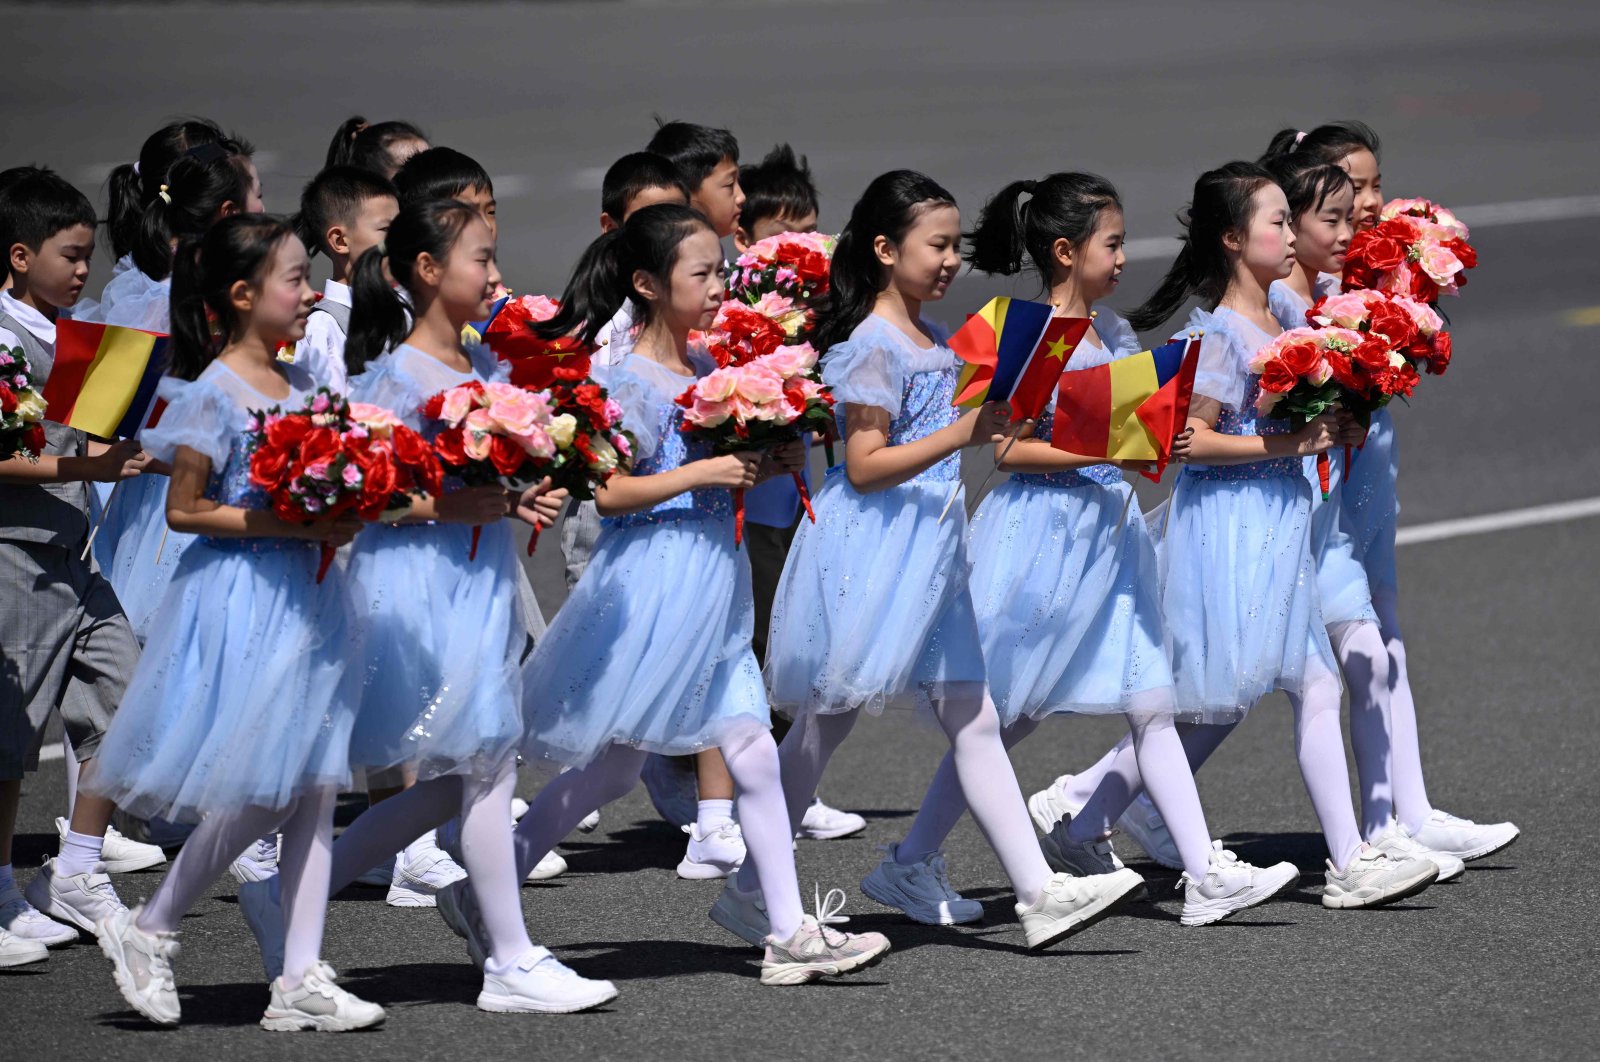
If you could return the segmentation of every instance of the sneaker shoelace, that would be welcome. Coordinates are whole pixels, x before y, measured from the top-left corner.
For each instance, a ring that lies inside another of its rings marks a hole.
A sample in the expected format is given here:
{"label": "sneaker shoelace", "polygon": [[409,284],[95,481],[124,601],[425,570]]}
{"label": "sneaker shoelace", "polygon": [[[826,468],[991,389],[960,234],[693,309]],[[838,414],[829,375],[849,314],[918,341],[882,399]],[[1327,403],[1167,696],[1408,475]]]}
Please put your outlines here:
{"label": "sneaker shoelace", "polygon": [[942,852],[935,852],[923,863],[916,864],[911,867],[912,876],[931,884],[944,900],[961,899],[960,895],[949,882],[946,860]]}
{"label": "sneaker shoelace", "polygon": [[91,876],[87,889],[91,895],[102,902],[110,905],[114,909],[125,909],[125,905],[121,901],[109,877],[100,874],[98,882]]}
{"label": "sneaker shoelace", "polygon": [[848,941],[848,935],[828,927],[846,923],[850,920],[841,913],[847,901],[847,895],[842,889],[832,888],[826,895],[820,894],[820,884],[814,884],[814,916],[820,933],[825,943],[834,948],[844,947]]}

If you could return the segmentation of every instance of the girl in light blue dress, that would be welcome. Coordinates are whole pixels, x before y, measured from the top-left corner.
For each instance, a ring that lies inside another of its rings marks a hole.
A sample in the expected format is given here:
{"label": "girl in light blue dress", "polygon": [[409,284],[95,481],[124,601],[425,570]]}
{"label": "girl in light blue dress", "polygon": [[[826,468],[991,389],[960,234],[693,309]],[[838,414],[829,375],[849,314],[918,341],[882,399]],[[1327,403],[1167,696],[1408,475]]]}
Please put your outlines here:
{"label": "girl in light blue dress", "polygon": [[[1439,872],[1428,859],[1391,856],[1363,842],[1351,805],[1339,718],[1341,689],[1320,606],[1310,536],[1312,488],[1304,473],[1303,458],[1361,438],[1361,429],[1347,414],[1326,415],[1293,432],[1284,420],[1256,416],[1259,379],[1248,369],[1252,357],[1282,331],[1268,306],[1270,284],[1288,275],[1294,263],[1289,201],[1269,172],[1254,163],[1234,162],[1203,174],[1196,183],[1184,248],[1153,296],[1129,317],[1135,327],[1155,327],[1197,293],[1208,307],[1192,311],[1185,331],[1204,333],[1189,419],[1193,433],[1184,452],[1185,467],[1170,502],[1161,550],[1161,592],[1179,714],[1191,721],[1179,728],[1192,767],[1198,767],[1264,695],[1281,688],[1294,707],[1296,750],[1303,778],[1329,851],[1322,904],[1336,909],[1388,904],[1429,886]],[[1114,821],[1125,809],[1137,767],[1123,751],[1082,814],[1098,821]]]}
{"label": "girl in light blue dress", "polygon": [[[1213,844],[1174,721],[1175,703],[1160,606],[1156,553],[1137,500],[1118,467],[1052,447],[1054,400],[1026,439],[996,445],[1012,478],[983,500],[972,522],[970,582],[991,690],[1009,748],[1054,713],[1125,715],[1138,762],[1176,840],[1185,865],[1183,925],[1205,925],[1262,903],[1292,886],[1298,876],[1291,863],[1258,870]],[[1017,274],[1030,257],[1059,315],[1090,316],[1094,303],[1114,293],[1123,263],[1124,217],[1115,188],[1102,177],[1059,172],[1039,181],[1014,181],[987,205],[971,238],[968,262],[988,274]],[[1118,868],[1102,827],[1090,819],[1045,815],[1042,848],[1053,868],[1075,874],[1108,873]],[[943,838],[965,810],[953,755],[947,755],[922,804],[910,835]],[[1066,364],[1069,371],[1103,365],[1141,352],[1136,335],[1120,318],[1101,312]]]}
{"label": "girl in light blue dress", "polygon": [[[802,525],[789,554],[772,608],[766,672],[773,703],[796,720],[782,744],[784,787],[792,817],[810,803],[826,764],[861,714],[896,707],[929,709],[952,744],[950,771],[1017,893],[1016,909],[1030,947],[1045,947],[1099,919],[1141,882],[1128,870],[1081,880],[1052,872],[1041,852],[1000,736],[1000,716],[986,691],[983,647],[968,581],[965,511],[959,500],[960,450],[1000,438],[1010,415],[1001,403],[963,414],[952,405],[960,366],[943,333],[922,318],[923,303],[941,298],[960,265],[960,216],[951,195],[923,174],[895,170],[874,180],[856,204],[834,254],[830,311],[819,322],[815,341],[823,353],[823,377],[835,394],[846,462],[830,471],[815,500],[816,522]],[[982,916],[982,907],[951,889],[939,850],[944,831],[922,820],[861,884],[869,896],[929,925],[969,922]],[[724,894],[743,904],[757,883],[743,870]]]}
{"label": "girl in light blue dress", "polygon": [[[307,252],[285,224],[258,214],[220,221],[199,243],[179,246],[173,285],[173,372],[163,388],[169,409],[145,444],[174,469],[167,516],[177,529],[197,536],[180,561],[154,618],[151,635],[87,785],[137,814],[200,823],[148,903],[104,920],[97,930],[125,1000],[157,1024],[176,1025],[180,1014],[171,966],[180,918],[230,861],[261,835],[281,830],[284,961],[261,1024],[272,1031],[310,1028],[337,1031],[379,1024],[384,1011],[339,989],[319,957],[326,905],[334,796],[349,779],[348,744],[359,696],[359,629],[346,580],[336,567],[318,584],[319,545],[348,543],[361,525],[353,517],[293,524],[278,518],[250,477],[249,424],[261,410],[298,408],[316,386],[302,371],[276,361],[277,345],[301,336],[313,301]],[[218,353],[207,315],[216,320],[228,340]],[[241,283],[250,293],[247,310],[239,308]]]}
{"label": "girl in light blue dress", "polygon": [[658,205],[641,209],[590,247],[561,300],[563,310],[539,329],[549,339],[574,332],[589,343],[626,300],[643,325],[629,353],[604,379],[636,441],[634,468],[607,481],[595,498],[604,523],[588,567],[525,666],[525,752],[571,766],[543,789],[516,827],[519,870],[525,872],[590,813],[633,789],[648,754],[684,755],[719,746],[735,783],[737,813],[748,851],[743,867],[757,880],[765,905],[735,911],[720,902],[711,917],[752,944],[766,945],[760,980],[766,984],[794,984],[871,965],[890,947],[882,934],[841,934],[828,927],[838,907],[821,899],[815,916],[803,914],[794,863],[792,826],[799,812],[785,806],[767,701],[751,645],[753,601],[748,557],[736,545],[731,492],[798,468],[804,452],[798,440],[770,452],[714,455],[706,442],[683,435],[683,414],[675,400],[715,367],[688,350],[688,332],[710,327],[724,296],[720,245],[704,216],[684,206]]}

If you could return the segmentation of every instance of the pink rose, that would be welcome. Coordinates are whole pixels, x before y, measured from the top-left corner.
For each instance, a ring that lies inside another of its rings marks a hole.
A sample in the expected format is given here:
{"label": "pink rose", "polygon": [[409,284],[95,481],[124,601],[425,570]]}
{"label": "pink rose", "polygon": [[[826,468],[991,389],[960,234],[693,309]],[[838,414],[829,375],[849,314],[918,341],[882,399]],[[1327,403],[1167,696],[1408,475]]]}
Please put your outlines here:
{"label": "pink rose", "polygon": [[1432,243],[1425,249],[1419,262],[1422,269],[1434,282],[1442,286],[1450,286],[1454,284],[1455,278],[1462,270],[1462,263],[1454,253],[1442,246]]}
{"label": "pink rose", "polygon": [[541,426],[549,423],[549,399],[545,395],[526,391],[515,387],[507,387],[508,393],[489,392],[491,402],[486,411],[493,422],[497,422],[510,434],[520,436],[531,435],[536,429],[543,433]]}
{"label": "pink rose", "polygon": [[512,437],[528,454],[543,460],[549,460],[555,456],[557,448],[549,434],[541,426],[535,425],[526,433],[513,433]]}
{"label": "pink rose", "polygon": [[346,486],[353,487],[358,486],[362,478],[359,466],[352,462],[346,465],[342,471],[341,477],[343,482]]}
{"label": "pink rose", "polygon": [[757,361],[744,366],[738,378],[737,395],[757,406],[782,402],[784,378],[761,362]]}
{"label": "pink rose", "polygon": [[695,386],[696,400],[714,403],[725,401],[733,396],[738,386],[738,368],[729,367],[715,370],[698,381]]}
{"label": "pink rose", "polygon": [[1318,304],[1318,314],[1316,320],[1322,325],[1335,325],[1345,328],[1355,328],[1368,318],[1367,304],[1362,292],[1356,291],[1328,296]]}
{"label": "pink rose", "polygon": [[759,360],[759,364],[768,367],[785,380],[808,372],[817,364],[817,354],[808,342],[799,345],[782,347]]}
{"label": "pink rose", "polygon": [[440,418],[452,426],[459,426],[476,404],[476,395],[470,390],[463,388],[453,388],[445,393],[441,407]]}
{"label": "pink rose", "polygon": [[685,421],[696,427],[709,428],[720,426],[727,421],[732,414],[731,398],[713,400],[697,394],[692,404],[683,413]]}

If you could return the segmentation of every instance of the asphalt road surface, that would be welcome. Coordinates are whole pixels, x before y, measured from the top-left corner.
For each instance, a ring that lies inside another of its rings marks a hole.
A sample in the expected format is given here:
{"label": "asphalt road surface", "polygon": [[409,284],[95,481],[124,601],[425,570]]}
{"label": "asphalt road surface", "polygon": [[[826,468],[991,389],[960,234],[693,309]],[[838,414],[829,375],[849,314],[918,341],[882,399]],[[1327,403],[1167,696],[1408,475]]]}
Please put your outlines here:
{"label": "asphalt road surface", "polygon": [[[8,96],[0,121],[0,164],[47,162],[90,191],[167,116],[196,111],[235,127],[259,144],[270,209],[289,209],[346,114],[408,118],[486,163],[500,195],[501,266],[517,291],[555,291],[595,226],[600,170],[649,138],[652,112],[732,127],[751,158],[783,139],[810,156],[824,198],[823,227],[838,227],[857,191],[878,171],[908,165],[938,176],[970,211],[1007,180],[1075,167],[1105,173],[1124,192],[1132,238],[1163,238],[1201,168],[1259,151],[1276,128],[1363,117],[1385,136],[1385,190],[1465,207],[1483,262],[1452,312],[1457,360],[1401,411],[1403,527],[1600,497],[1600,439],[1587,406],[1596,392],[1599,125],[1592,104],[1600,9],[1568,4],[1141,5],[805,3],[479,4],[21,5],[0,10]],[[0,978],[0,1037],[6,1057],[137,1058],[591,1058],[1592,1058],[1600,865],[1595,765],[1597,519],[1588,517],[1402,546],[1403,609],[1432,801],[1463,816],[1519,822],[1523,840],[1451,884],[1380,912],[1328,912],[1317,905],[1322,843],[1294,763],[1285,701],[1263,704],[1199,777],[1211,828],[1251,862],[1293,859],[1305,874],[1299,892],[1216,928],[1181,929],[1174,875],[1132,857],[1156,898],[1042,955],[1025,953],[998,866],[968,822],[948,847],[954,882],[988,907],[984,924],[950,930],[915,926],[864,898],[853,885],[905,827],[943,744],[935,734],[892,718],[865,721],[831,766],[824,795],[870,819],[864,836],[800,845],[801,882],[849,890],[852,927],[888,932],[896,949],[882,966],[843,983],[779,992],[756,983],[755,955],[705,918],[718,886],[674,877],[684,838],[653,816],[641,791],[605,810],[601,831],[563,847],[572,872],[522,894],[532,933],[582,973],[617,980],[623,994],[603,1012],[569,1017],[490,1017],[472,1008],[478,981],[458,942],[431,911],[387,909],[379,891],[349,890],[332,903],[325,953],[357,992],[390,1008],[385,1030],[335,1041],[267,1036],[255,1027],[266,989],[226,879],[186,919],[178,973],[186,1023],[176,1032],[151,1031],[125,1007],[96,948],[86,943]],[[1117,720],[1052,723],[1013,754],[1027,792],[1094,758],[1121,730]],[[55,760],[27,781],[15,861],[24,880],[53,847],[64,772]],[[1004,286],[962,278],[936,314],[953,323]],[[561,603],[558,551],[550,535],[532,563],[546,611]],[[1130,264],[1118,302],[1131,306],[1165,263],[1149,256]],[[149,896],[157,874],[118,878],[126,902]],[[974,454],[967,466],[974,487],[988,459]]]}

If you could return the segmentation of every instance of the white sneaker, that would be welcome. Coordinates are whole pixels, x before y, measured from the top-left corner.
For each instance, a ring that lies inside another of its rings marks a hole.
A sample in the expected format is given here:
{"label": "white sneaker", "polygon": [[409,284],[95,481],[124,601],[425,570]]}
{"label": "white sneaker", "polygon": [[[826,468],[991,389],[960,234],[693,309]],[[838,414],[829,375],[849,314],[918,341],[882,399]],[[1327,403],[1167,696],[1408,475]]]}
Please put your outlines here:
{"label": "white sneaker", "polygon": [[388,888],[394,880],[396,859],[393,857],[361,874],[355,879],[354,884],[376,888]]}
{"label": "white sneaker", "polygon": [[382,1024],[387,1016],[381,1006],[358,998],[333,982],[331,967],[319,962],[306,971],[299,986],[292,989],[286,987],[281,976],[272,982],[270,1002],[260,1021],[261,1027],[269,1031],[297,1031],[342,1032],[374,1027]]}
{"label": "white sneaker", "polygon": [[544,855],[526,877],[524,882],[538,882],[552,879],[566,873],[569,868],[565,858],[552,849]]}
{"label": "white sneaker", "polygon": [[16,935],[4,928],[0,928],[0,968],[9,968],[45,961],[49,958],[48,947],[40,941]]}
{"label": "white sneaker", "polygon": [[500,974],[485,972],[483,986],[476,1003],[480,1010],[496,1013],[573,1013],[599,1006],[615,998],[618,993],[611,981],[584,978],[560,962],[545,948],[536,946]]}
{"label": "white sneaker", "polygon": [[[0,933],[16,940],[35,942],[47,948],[61,947],[75,943],[79,936],[77,930],[52,919],[33,907],[16,887],[12,887],[0,893]],[[1,959],[0,965],[6,965]]]}
{"label": "white sneaker", "polygon": [[1030,814],[1040,834],[1048,834],[1059,820],[1077,816],[1082,810],[1081,806],[1069,798],[1068,792],[1075,779],[1073,774],[1062,774],[1049,786],[1031,795],[1027,802]]}
{"label": "white sneaker", "polygon": [[697,822],[681,828],[689,837],[686,854],[677,866],[678,877],[688,880],[703,880],[725,878],[739,869],[746,856],[746,848],[738,822],[729,820],[718,824],[703,832]]}
{"label": "white sneaker", "polygon": [[[165,853],[158,846],[133,840],[120,833],[114,826],[108,825],[103,842],[99,869],[105,873],[128,873],[152,868],[163,864],[167,861]],[[64,846],[69,825],[67,818],[57,817],[55,821],[60,842]]]}
{"label": "white sneaker", "polygon": [[239,888],[237,896],[240,909],[258,944],[264,973],[269,983],[282,976],[286,930],[281,903],[272,896],[272,881],[248,881]]}
{"label": "white sneaker", "polygon": [[466,941],[469,956],[478,970],[483,970],[490,952],[488,939],[480,918],[475,897],[467,880],[463,879],[446,886],[437,893],[437,910],[448,927],[458,936]]}
{"label": "white sneaker", "polygon": [[386,902],[390,906],[404,908],[433,907],[438,890],[451,882],[465,878],[467,873],[438,845],[435,832],[430,830],[396,856],[394,872]]}
{"label": "white sneaker", "polygon": [[1181,870],[1183,866],[1181,855],[1162,817],[1147,794],[1141,793],[1118,818],[1117,827],[1143,849],[1151,860],[1168,869]]}
{"label": "white sneaker", "polygon": [[653,805],[661,816],[673,825],[681,827],[694,823],[698,813],[698,786],[692,758],[680,757],[667,757],[653,754],[647,757],[641,777]]}
{"label": "white sneaker", "polygon": [[831,840],[853,835],[865,829],[866,820],[858,814],[838,810],[824,803],[820,797],[815,797],[804,813],[796,836],[802,839],[815,840]]}
{"label": "white sneaker", "polygon": [[1185,901],[1180,921],[1183,926],[1202,926],[1222,920],[1239,911],[1263,904],[1293,887],[1299,878],[1297,868],[1287,861],[1265,868],[1259,868],[1239,860],[1233,852],[1224,848],[1221,841],[1213,841],[1207,875],[1198,883],[1185,872],[1177,884],[1185,889]]}
{"label": "white sneaker", "polygon": [[580,832],[587,833],[592,833],[598,828],[601,820],[600,812],[598,809],[593,811],[578,823],[577,828]]}
{"label": "white sneaker", "polygon": [[236,881],[242,884],[250,882],[265,882],[278,873],[279,853],[277,837],[269,839],[259,839],[229,865],[229,871]]}
{"label": "white sneaker", "polygon": [[1363,844],[1342,873],[1337,872],[1330,860],[1326,862],[1325,887],[1321,902],[1324,907],[1336,909],[1370,908],[1392,903],[1422,891],[1435,881],[1439,873],[1437,865],[1427,858],[1395,859],[1374,846]]}
{"label": "white sneaker", "polygon": [[1117,857],[1108,838],[1082,843],[1071,840],[1069,833],[1072,821],[1069,815],[1059,820],[1040,840],[1040,848],[1052,871],[1082,877],[1111,873],[1125,867]]}
{"label": "white sneaker", "polygon": [[803,915],[800,927],[790,939],[780,942],[768,936],[759,979],[763,985],[784,986],[804,984],[824,976],[836,976],[875,965],[890,949],[890,943],[884,935],[873,932],[850,935],[827,927],[846,920],[836,914],[844,905],[845,895],[842,890],[832,889],[826,898],[818,898],[816,915]]}
{"label": "white sneaker", "polygon": [[181,1015],[171,961],[180,953],[176,933],[152,934],[139,929],[134,923],[141,908],[130,910],[123,906],[111,914],[97,926],[98,943],[102,951],[113,963],[115,980],[122,997],[139,1013],[159,1025],[177,1025]]}
{"label": "white sneaker", "polygon": [[763,945],[771,930],[764,898],[759,890],[749,893],[739,890],[734,876],[730,875],[709,913],[711,920],[748,943],[757,946]]}
{"label": "white sneaker", "polygon": [[39,871],[25,889],[25,897],[33,907],[59,921],[73,925],[90,934],[95,933],[97,923],[126,908],[120,900],[108,876],[103,873],[89,873],[63,877],[56,874],[53,860],[47,858]]}
{"label": "white sneaker", "polygon": [[1472,861],[1500,851],[1517,840],[1520,834],[1518,827],[1511,823],[1480,824],[1450,814],[1435,808],[1421,827],[1413,836],[1418,843],[1432,852],[1451,855],[1464,861]]}
{"label": "white sneaker", "polygon": [[1463,876],[1467,865],[1463,860],[1447,852],[1437,852],[1422,845],[1397,821],[1391,820],[1389,826],[1380,834],[1368,842],[1397,860],[1412,858],[1427,858],[1439,868],[1436,884],[1452,881]]}
{"label": "white sneaker", "polygon": [[983,915],[982,903],[962,897],[950,884],[943,853],[934,853],[922,862],[902,865],[897,860],[898,843],[881,847],[886,857],[859,883],[863,892],[878,903],[899,909],[915,922],[932,925],[952,925],[978,921]]}
{"label": "white sneaker", "polygon": [[1029,948],[1041,949],[1089,927],[1106,916],[1132,893],[1143,885],[1143,878],[1131,870],[1123,869],[1110,873],[1080,878],[1058,872],[1047,882],[1039,899],[1030,908],[1018,903],[1015,908]]}

